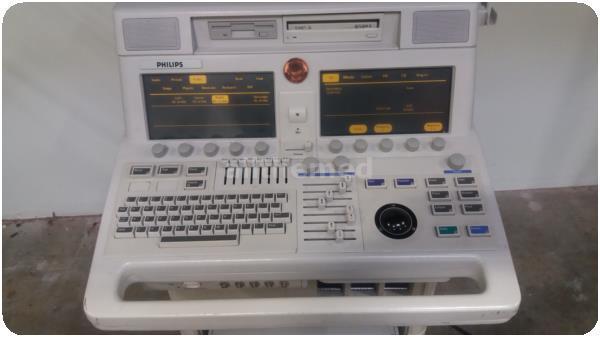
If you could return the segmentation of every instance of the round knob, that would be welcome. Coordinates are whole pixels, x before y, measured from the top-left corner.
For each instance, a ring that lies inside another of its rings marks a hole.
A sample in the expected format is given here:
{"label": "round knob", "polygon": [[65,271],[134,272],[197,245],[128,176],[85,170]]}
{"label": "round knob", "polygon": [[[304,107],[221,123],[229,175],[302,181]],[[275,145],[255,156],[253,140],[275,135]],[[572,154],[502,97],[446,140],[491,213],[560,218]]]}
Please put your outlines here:
{"label": "round knob", "polygon": [[168,151],[168,147],[167,146],[163,144],[157,143],[158,144],[154,144],[151,149],[153,156],[157,158],[160,158],[166,155]]}
{"label": "round knob", "polygon": [[410,138],[408,139],[407,139],[404,145],[407,150],[411,152],[414,152],[418,150],[420,145],[420,143],[418,139],[414,138]]}
{"label": "round knob", "polygon": [[383,152],[390,152],[392,149],[393,151],[394,144],[392,140],[388,138],[383,138],[379,143],[379,149]]}
{"label": "round knob", "polygon": [[333,161],[333,165],[336,171],[344,171],[348,169],[349,167],[350,162],[348,158],[344,156],[340,155],[341,156],[336,156]]}
{"label": "round knob", "polygon": [[213,143],[208,143],[204,145],[203,151],[206,156],[211,157],[215,156],[218,152],[219,151],[219,147],[217,144]]}
{"label": "round knob", "polygon": [[317,158],[313,157],[308,157],[303,160],[302,164],[307,173],[313,173],[317,171],[319,166],[319,162]]}
{"label": "round knob", "polygon": [[466,163],[466,159],[465,156],[459,153],[454,153],[448,157],[447,162],[448,166],[452,169],[460,169],[464,167]]}
{"label": "round knob", "polygon": [[436,151],[442,151],[445,147],[446,143],[444,139],[439,137],[437,137],[433,139],[431,144],[431,148]]}
{"label": "round knob", "polygon": [[309,69],[307,63],[303,60],[299,58],[293,58],[288,60],[285,64],[283,69],[284,75],[289,82],[294,83],[299,83],[303,82],[306,78],[308,74]]}
{"label": "round knob", "polygon": [[186,143],[183,143],[178,146],[178,152],[182,157],[186,157],[190,156],[193,152],[194,151],[194,147],[190,144]]}
{"label": "round knob", "polygon": [[258,155],[262,156],[268,153],[269,147],[269,146],[266,142],[260,141],[255,144],[255,153]]}
{"label": "round knob", "polygon": [[328,147],[331,153],[338,153],[342,151],[343,147],[343,143],[340,141],[336,139],[334,139],[329,143]]}
{"label": "round knob", "polygon": [[359,139],[355,141],[353,145],[354,150],[358,153],[362,153],[366,151],[368,147],[368,142],[363,139]]}
{"label": "round knob", "polygon": [[232,156],[238,156],[243,153],[244,147],[241,143],[237,142],[234,142],[229,145],[229,150]]}

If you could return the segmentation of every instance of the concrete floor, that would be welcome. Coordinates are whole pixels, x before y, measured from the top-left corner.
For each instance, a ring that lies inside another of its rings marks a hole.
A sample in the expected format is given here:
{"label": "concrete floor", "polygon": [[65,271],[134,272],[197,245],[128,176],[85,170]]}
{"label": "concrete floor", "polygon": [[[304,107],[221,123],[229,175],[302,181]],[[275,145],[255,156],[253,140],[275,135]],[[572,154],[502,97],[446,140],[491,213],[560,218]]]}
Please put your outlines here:
{"label": "concrete floor", "polygon": [[[461,326],[466,332],[483,334],[581,334],[591,330],[598,320],[597,257],[598,250],[597,187],[585,187],[498,192],[497,196],[511,247],[522,294],[522,303],[518,314],[510,322],[500,325]],[[82,310],[82,299],[100,218],[96,216],[86,216],[28,220],[3,220],[2,243],[3,320],[11,331],[21,334],[90,334],[101,333],[88,322]],[[451,327],[429,327],[428,334],[458,334],[457,330]]]}

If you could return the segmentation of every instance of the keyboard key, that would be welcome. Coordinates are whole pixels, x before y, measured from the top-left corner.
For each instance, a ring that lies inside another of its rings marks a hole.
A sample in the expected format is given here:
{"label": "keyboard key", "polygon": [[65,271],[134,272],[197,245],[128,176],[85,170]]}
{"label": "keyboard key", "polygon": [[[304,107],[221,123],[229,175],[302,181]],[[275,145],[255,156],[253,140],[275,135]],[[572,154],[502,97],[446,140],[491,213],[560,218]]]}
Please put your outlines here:
{"label": "keyboard key", "polygon": [[214,224],[212,225],[219,224],[220,224],[220,215],[216,214],[212,214],[208,216],[208,224]]}
{"label": "keyboard key", "polygon": [[222,214],[227,214],[231,213],[231,205],[227,204],[223,204],[219,205],[219,213]]}
{"label": "keyboard key", "polygon": [[244,209],[242,204],[233,204],[231,209],[232,213],[237,214],[244,213]]}
{"label": "keyboard key", "polygon": [[154,206],[161,205],[162,203],[162,198],[159,196],[154,196],[150,198],[150,205]]}
{"label": "keyboard key", "polygon": [[262,212],[268,212],[269,210],[269,204],[267,203],[258,203],[257,206],[257,210],[259,213]]}
{"label": "keyboard key", "polygon": [[172,226],[176,226],[181,225],[181,216],[177,215],[174,215],[169,217],[169,225]]}
{"label": "keyboard key", "polygon": [[239,225],[237,224],[230,224],[228,225],[227,226],[227,234],[237,234],[239,230]]}
{"label": "keyboard key", "polygon": [[271,212],[280,212],[282,210],[282,206],[280,202],[275,202],[270,204],[270,208]]}
{"label": "keyboard key", "polygon": [[147,236],[147,228],[145,227],[136,227],[134,231],[134,236],[137,238],[146,238]]}
{"label": "keyboard key", "polygon": [[266,234],[285,234],[285,224],[281,223],[268,223],[266,226]]}
{"label": "keyboard key", "polygon": [[259,221],[262,222],[267,222],[271,221],[271,213],[267,213],[269,212],[265,213],[260,213],[260,217]]}
{"label": "keyboard key", "polygon": [[239,203],[249,203],[250,201],[250,195],[248,194],[240,194],[238,199]]}
{"label": "keyboard key", "polygon": [[274,202],[275,200],[275,195],[272,193],[265,193],[263,196],[263,202],[267,203]]}
{"label": "keyboard key", "polygon": [[257,223],[258,221],[258,214],[256,213],[249,213],[251,214],[247,214],[246,217],[248,223]]}
{"label": "keyboard key", "polygon": [[252,233],[252,225],[247,223],[245,223],[240,225],[240,234],[245,235],[251,235]]}
{"label": "keyboard key", "polygon": [[250,203],[244,205],[244,212],[248,214],[249,213],[255,213],[256,211],[256,206],[257,205]]}
{"label": "keyboard key", "polygon": [[167,213],[167,206],[161,205],[155,207],[155,214],[158,215],[166,215]]}
{"label": "keyboard key", "polygon": [[186,226],[193,225],[194,223],[194,216],[192,215],[184,215],[182,218],[182,224]]}
{"label": "keyboard key", "polygon": [[207,214],[218,214],[218,205],[215,204],[211,204],[206,206],[206,210]]}
{"label": "keyboard key", "polygon": [[191,225],[187,227],[188,236],[189,235],[193,236],[196,235],[200,235],[200,226],[198,225]]}
{"label": "keyboard key", "polygon": [[221,223],[226,224],[234,223],[233,222],[233,218],[232,214],[221,214]]}
{"label": "keyboard key", "polygon": [[213,226],[213,231],[214,235],[225,235],[226,233],[226,226],[222,224],[218,224]]}
{"label": "keyboard key", "polygon": [[142,217],[140,216],[134,216],[130,217],[130,226],[134,226],[133,227],[137,226],[141,226],[142,224]]}
{"label": "keyboard key", "polygon": [[207,223],[207,215],[205,214],[195,215],[195,224],[199,225],[203,225]]}
{"label": "keyboard key", "polygon": [[182,207],[181,205],[180,211],[182,215],[189,215],[193,214],[193,209],[191,205],[183,205]]}
{"label": "keyboard key", "polygon": [[187,235],[187,227],[182,225],[178,225],[180,226],[176,226],[174,230],[174,235],[179,236],[183,236]]}
{"label": "keyboard key", "polygon": [[251,197],[251,202],[253,203],[257,203],[262,201],[262,197],[261,194],[252,194]]}
{"label": "keyboard key", "polygon": [[139,206],[134,206],[129,208],[129,212],[130,216],[140,216],[141,214],[141,207]]}
{"label": "keyboard key", "polygon": [[190,195],[188,198],[188,204],[193,205],[195,205],[200,204],[200,196],[198,195]]}
{"label": "keyboard key", "polygon": [[206,206],[204,205],[194,205],[193,209],[193,213],[196,214],[202,214],[206,213]]}
{"label": "keyboard key", "polygon": [[118,228],[117,229],[115,235],[116,238],[132,238],[134,234],[133,233],[133,228],[131,227],[120,227]]}
{"label": "keyboard key", "polygon": [[159,237],[160,235],[160,227],[158,226],[152,226],[148,228],[147,235],[149,237]]}
{"label": "keyboard key", "polygon": [[142,213],[145,215],[154,215],[154,206],[144,206],[142,210]]}
{"label": "keyboard key", "polygon": [[234,246],[239,244],[239,235],[235,234],[229,235],[221,234],[223,235],[203,236],[205,235],[197,236],[185,236],[165,237],[161,238],[160,245],[162,247],[177,247],[182,245],[187,246],[193,247],[198,246],[207,246],[211,247],[220,246]]}
{"label": "keyboard key", "polygon": [[161,237],[168,236],[173,236],[173,230],[174,230],[173,226],[162,226],[161,229]]}
{"label": "keyboard key", "polygon": [[237,203],[237,195],[233,194],[230,194],[226,196],[226,201],[228,204],[232,204]]}
{"label": "keyboard key", "polygon": [[117,223],[118,227],[129,227],[129,217],[127,216],[123,216],[125,217],[119,217]]}
{"label": "keyboard key", "polygon": [[287,202],[287,193],[277,193],[276,196],[276,201],[279,202]]}
{"label": "keyboard key", "polygon": [[139,196],[137,202],[138,206],[144,206],[149,204],[149,197],[145,196]]}
{"label": "keyboard key", "polygon": [[155,223],[155,216],[145,216],[143,219],[143,225],[146,226],[153,226]]}
{"label": "keyboard key", "polygon": [[159,226],[163,226],[168,225],[168,217],[166,216],[157,216],[156,220],[156,224]]}
{"label": "keyboard key", "polygon": [[137,204],[137,198],[135,197],[127,197],[125,201],[125,204],[129,206],[136,206]]}
{"label": "keyboard key", "polygon": [[174,196],[164,196],[162,199],[163,206],[164,205],[174,205],[174,202],[175,200]]}
{"label": "keyboard key", "polygon": [[128,207],[122,206],[117,208],[117,217],[125,217],[129,215],[128,211],[129,209]]}
{"label": "keyboard key", "polygon": [[175,204],[178,205],[186,205],[187,203],[187,196],[177,196],[175,200]]}
{"label": "keyboard key", "polygon": [[217,204],[221,204],[225,203],[225,195],[214,195],[213,199],[213,203]]}
{"label": "keyboard key", "polygon": [[169,206],[167,210],[167,214],[170,215],[179,215],[180,213],[180,206]]}
{"label": "keyboard key", "polygon": [[201,204],[211,204],[213,199],[212,196],[213,195],[204,195],[202,196],[201,197]]}
{"label": "keyboard key", "polygon": [[242,223],[246,222],[246,215],[242,213],[237,213],[239,214],[234,214],[234,215],[233,219],[235,223]]}
{"label": "keyboard key", "polygon": [[273,221],[284,222],[282,223],[287,223],[291,222],[291,213],[289,212],[285,212],[281,213],[274,213],[273,216]]}
{"label": "keyboard key", "polygon": [[213,226],[211,225],[202,225],[201,228],[201,235],[213,235]]}
{"label": "keyboard key", "polygon": [[253,226],[253,234],[256,235],[264,235],[265,233],[265,224],[263,223],[255,223]]}

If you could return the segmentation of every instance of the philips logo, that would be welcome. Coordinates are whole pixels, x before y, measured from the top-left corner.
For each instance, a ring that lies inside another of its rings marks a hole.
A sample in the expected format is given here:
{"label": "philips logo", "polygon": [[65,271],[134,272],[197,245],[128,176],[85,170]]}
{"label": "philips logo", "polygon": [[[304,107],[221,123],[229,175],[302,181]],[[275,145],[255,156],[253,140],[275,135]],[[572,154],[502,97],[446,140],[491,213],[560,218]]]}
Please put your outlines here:
{"label": "philips logo", "polygon": [[156,67],[159,68],[183,68],[183,62],[175,61],[177,62],[156,62]]}

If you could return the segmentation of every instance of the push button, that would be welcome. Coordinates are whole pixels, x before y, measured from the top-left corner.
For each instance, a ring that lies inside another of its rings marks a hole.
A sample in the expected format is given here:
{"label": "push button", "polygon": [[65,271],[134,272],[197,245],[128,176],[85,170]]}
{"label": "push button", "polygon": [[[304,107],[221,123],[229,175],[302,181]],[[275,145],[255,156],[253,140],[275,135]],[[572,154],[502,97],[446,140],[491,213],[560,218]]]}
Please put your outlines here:
{"label": "push button", "polygon": [[484,225],[470,225],[468,226],[467,227],[467,232],[469,236],[473,237],[490,236],[490,231],[488,226]]}
{"label": "push button", "polygon": [[454,213],[453,205],[451,204],[433,204],[435,205],[431,205],[431,210],[433,215],[453,215]]}
{"label": "push button", "polygon": [[394,179],[394,184],[396,188],[412,188],[416,186],[415,179],[411,178],[398,178]]}
{"label": "push button", "polygon": [[463,214],[467,215],[478,214],[484,214],[483,204],[462,204],[461,206]]}
{"label": "push button", "polygon": [[151,166],[132,166],[130,170],[130,175],[133,176],[151,176],[152,174],[152,170],[153,166],[149,165]]}
{"label": "push button", "polygon": [[158,173],[159,176],[163,176],[166,175],[170,176],[174,176],[179,174],[179,166],[177,165],[169,165],[167,166],[159,166]]}
{"label": "push button", "polygon": [[428,196],[430,201],[449,201],[451,200],[449,191],[445,190],[441,190],[443,191],[428,191]]}
{"label": "push button", "polygon": [[476,186],[476,181],[474,177],[455,177],[455,183],[457,187],[470,186]]}
{"label": "push button", "polygon": [[480,196],[478,191],[476,190],[459,190],[458,193],[459,200],[480,200]]}
{"label": "push button", "polygon": [[457,226],[436,226],[436,231],[437,237],[459,237],[460,235],[459,231]]}
{"label": "push button", "polygon": [[373,178],[369,179],[366,179],[365,184],[367,189],[376,188],[386,188],[386,182],[384,178]]}
{"label": "push button", "polygon": [[206,175],[207,171],[207,168],[203,166],[191,166],[187,168],[187,175],[190,176],[194,176],[199,175],[197,176],[202,176]]}
{"label": "push button", "polygon": [[447,185],[446,179],[442,177],[436,177],[434,178],[428,178],[426,179],[426,183],[427,187],[446,187]]}

